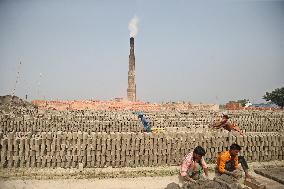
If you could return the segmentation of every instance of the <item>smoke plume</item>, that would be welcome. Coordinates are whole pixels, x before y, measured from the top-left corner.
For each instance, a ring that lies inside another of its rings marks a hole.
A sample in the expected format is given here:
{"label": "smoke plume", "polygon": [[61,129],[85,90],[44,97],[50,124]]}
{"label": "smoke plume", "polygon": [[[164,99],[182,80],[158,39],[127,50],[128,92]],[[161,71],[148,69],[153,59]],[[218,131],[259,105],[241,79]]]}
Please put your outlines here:
{"label": "smoke plume", "polygon": [[130,32],[130,37],[135,37],[137,35],[138,31],[138,26],[137,26],[139,21],[138,17],[135,15],[130,21],[128,25],[128,28]]}

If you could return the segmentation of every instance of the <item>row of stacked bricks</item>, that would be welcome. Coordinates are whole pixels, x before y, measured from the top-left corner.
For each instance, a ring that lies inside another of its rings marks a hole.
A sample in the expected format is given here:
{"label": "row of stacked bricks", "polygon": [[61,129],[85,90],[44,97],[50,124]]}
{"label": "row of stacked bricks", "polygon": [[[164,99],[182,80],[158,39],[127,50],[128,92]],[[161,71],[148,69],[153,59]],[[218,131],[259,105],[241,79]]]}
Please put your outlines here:
{"label": "row of stacked bricks", "polygon": [[72,131],[76,132],[80,131],[87,132],[108,132],[106,133],[115,132],[143,132],[143,128],[138,120],[136,121],[129,121],[125,120],[121,121],[103,121],[83,122],[85,121],[78,122],[74,121],[66,122],[50,122],[43,120],[38,119],[34,120],[21,121],[10,119],[2,120],[0,127],[0,131],[7,135],[10,132],[34,132],[32,133],[48,132],[52,131],[53,132],[61,131],[65,132]]}
{"label": "row of stacked bricks", "polygon": [[273,133],[259,134],[255,133],[244,137],[240,136],[234,136],[230,134],[224,134],[216,136],[199,133],[200,134],[182,132],[182,133],[104,133],[97,132],[89,134],[85,132],[44,132],[38,137],[33,136],[29,137],[16,137],[15,133],[10,133],[7,135],[0,134],[0,165],[3,167],[65,167],[63,168],[78,167],[80,163],[85,167],[128,167],[147,166],[178,165],[181,163],[182,157],[198,145],[202,146],[207,150],[206,159],[207,162],[214,163],[219,152],[227,150],[230,145],[235,142],[239,143],[243,148],[242,152],[248,161],[260,161],[283,160],[284,142],[284,136],[279,133]]}
{"label": "row of stacked bricks", "polygon": [[[243,130],[247,132],[278,132],[283,130],[284,124],[284,112],[262,111],[232,111],[228,112],[231,122],[235,123]],[[181,113],[174,113],[166,114],[162,112],[156,113],[150,113],[150,120],[152,120],[152,125],[158,127],[186,127],[190,128],[195,127],[205,128],[212,124],[220,119],[221,112],[211,111],[191,111],[193,112]]]}
{"label": "row of stacked bricks", "polygon": [[[143,132],[143,128],[137,117],[131,112],[103,112],[105,113],[91,111],[92,115],[77,115],[72,112],[65,112],[55,116],[48,116],[25,118],[28,116],[10,117],[0,116],[0,132],[6,134],[13,131],[20,132],[30,132],[34,133],[47,132],[54,132],[61,131],[65,132],[72,131],[76,132],[80,131],[89,133],[94,132]],[[149,117],[151,127],[174,127],[197,128],[206,128],[216,120],[217,112],[207,111],[193,111],[191,112],[187,112],[187,114],[167,112],[146,112],[146,117]],[[264,113],[260,111],[256,112],[243,112],[244,115],[238,112],[230,113],[230,120],[240,126],[240,128],[248,132],[277,132],[283,130],[284,120],[284,113]]]}

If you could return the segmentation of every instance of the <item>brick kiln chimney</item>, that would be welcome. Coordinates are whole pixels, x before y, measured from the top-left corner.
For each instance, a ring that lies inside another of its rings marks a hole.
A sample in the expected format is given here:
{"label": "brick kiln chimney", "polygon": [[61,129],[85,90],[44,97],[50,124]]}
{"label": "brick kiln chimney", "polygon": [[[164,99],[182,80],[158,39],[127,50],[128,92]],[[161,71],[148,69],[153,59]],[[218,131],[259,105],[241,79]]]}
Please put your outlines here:
{"label": "brick kiln chimney", "polygon": [[128,80],[128,82],[127,97],[129,101],[136,101],[136,88],[135,71],[135,63],[134,46],[134,39],[132,36],[130,39],[130,46],[129,63]]}

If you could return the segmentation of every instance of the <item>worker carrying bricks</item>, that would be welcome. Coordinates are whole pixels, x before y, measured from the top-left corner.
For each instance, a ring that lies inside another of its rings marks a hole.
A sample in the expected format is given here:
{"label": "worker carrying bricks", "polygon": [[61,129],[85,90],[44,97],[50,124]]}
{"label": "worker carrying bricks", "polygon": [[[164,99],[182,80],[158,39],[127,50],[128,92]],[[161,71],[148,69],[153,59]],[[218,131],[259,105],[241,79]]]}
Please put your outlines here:
{"label": "worker carrying bricks", "polygon": [[152,132],[152,130],[150,126],[149,120],[144,116],[144,114],[140,112],[138,115],[138,119],[139,117],[143,125],[145,133],[146,132]]}
{"label": "worker carrying bricks", "polygon": [[230,122],[229,119],[229,115],[228,117],[227,113],[223,113],[222,116],[221,121],[217,122],[210,126],[211,127],[215,129],[218,129],[223,128],[228,131],[231,132],[232,130],[237,132],[241,135],[242,135],[243,137],[244,133],[236,124]]}
{"label": "worker carrying bricks", "polygon": [[239,169],[238,164],[240,163],[242,168],[245,173],[245,179],[253,179],[253,178],[248,172],[249,168],[247,163],[244,157],[242,156],[238,156],[239,151],[240,153],[241,148],[239,145],[234,143],[234,144],[231,145],[229,150],[220,153],[217,160],[217,166],[215,172],[217,177],[218,176],[222,174],[226,174],[231,176],[237,179],[241,178],[242,174],[241,170]]}
{"label": "worker carrying bricks", "polygon": [[[200,178],[208,178],[208,168],[206,163],[203,157],[206,153],[204,149],[200,146],[197,146],[194,150],[194,151],[187,154],[184,158],[181,165],[180,175],[183,182],[194,182],[197,180],[202,179]],[[204,177],[204,172],[206,177],[205,177]]]}

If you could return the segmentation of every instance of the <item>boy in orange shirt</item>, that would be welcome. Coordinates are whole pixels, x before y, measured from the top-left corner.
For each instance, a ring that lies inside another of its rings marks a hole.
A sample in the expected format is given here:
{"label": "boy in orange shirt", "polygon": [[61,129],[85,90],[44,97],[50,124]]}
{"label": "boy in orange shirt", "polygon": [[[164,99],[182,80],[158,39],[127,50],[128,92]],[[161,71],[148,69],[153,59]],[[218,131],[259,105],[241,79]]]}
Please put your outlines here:
{"label": "boy in orange shirt", "polygon": [[220,153],[217,160],[217,174],[226,174],[234,177],[238,179],[241,176],[239,172],[238,171],[238,164],[241,163],[241,165],[245,173],[245,179],[249,179],[248,178],[252,179],[252,177],[248,172],[248,165],[244,157],[242,156],[238,156],[238,154],[241,149],[241,147],[237,144],[232,144],[229,151],[225,151]]}

